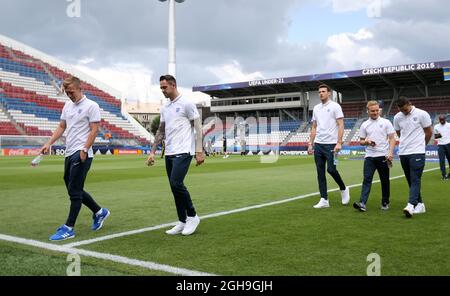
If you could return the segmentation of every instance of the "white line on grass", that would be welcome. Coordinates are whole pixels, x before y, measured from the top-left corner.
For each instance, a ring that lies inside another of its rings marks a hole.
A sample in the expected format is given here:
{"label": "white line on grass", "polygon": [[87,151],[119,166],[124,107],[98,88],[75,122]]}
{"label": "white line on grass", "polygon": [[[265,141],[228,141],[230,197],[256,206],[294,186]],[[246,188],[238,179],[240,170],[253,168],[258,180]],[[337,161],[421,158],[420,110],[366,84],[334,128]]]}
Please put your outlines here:
{"label": "white line on grass", "polygon": [[[160,229],[168,227],[175,225],[178,221],[174,222],[163,224],[145,228],[107,235],[92,239],[84,240],[63,245],[67,247],[72,247],[89,244],[97,242],[116,238],[131,235]],[[315,192],[299,196],[271,202],[241,208],[232,210],[209,214],[200,217],[201,219],[205,219],[215,217],[237,213],[265,207],[289,202],[313,196],[319,195],[321,192]],[[350,188],[362,186],[362,183],[346,186]],[[391,177],[390,180],[398,179],[404,177],[404,174],[399,176]],[[427,169],[422,172],[426,172],[433,171],[439,169],[438,167],[435,168]],[[338,191],[340,188],[335,188],[327,191],[327,192],[331,192]],[[371,183],[379,183],[381,180],[376,180]]]}
{"label": "white line on grass", "polygon": [[81,249],[72,248],[67,246],[41,242],[39,241],[12,236],[8,235],[0,234],[0,240],[22,244],[39,248],[63,253],[74,254],[78,254],[83,256],[96,258],[115,262],[130,265],[141,267],[152,270],[156,270],[178,275],[191,276],[214,276],[214,274],[206,273],[182,268],[174,267],[168,265],[160,264],[148,261],[144,261],[110,254],[97,252]]}

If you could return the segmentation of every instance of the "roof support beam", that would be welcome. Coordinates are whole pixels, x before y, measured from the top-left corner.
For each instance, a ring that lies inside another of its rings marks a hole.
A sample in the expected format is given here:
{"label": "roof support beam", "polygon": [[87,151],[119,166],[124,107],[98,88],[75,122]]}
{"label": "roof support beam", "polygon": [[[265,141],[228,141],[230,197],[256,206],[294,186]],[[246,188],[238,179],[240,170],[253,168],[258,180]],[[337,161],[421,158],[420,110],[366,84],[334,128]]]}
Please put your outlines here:
{"label": "roof support beam", "polygon": [[362,90],[365,101],[367,102],[368,100],[367,88],[361,83],[349,77],[347,77],[347,79]]}
{"label": "roof support beam", "polygon": [[427,82],[421,74],[415,71],[412,71],[413,75],[423,84],[424,88],[424,92],[423,92],[426,97],[428,97],[428,84]]}
{"label": "roof support beam", "polygon": [[379,77],[387,84],[393,88],[397,88],[396,84],[389,79],[390,78],[385,77],[382,75],[378,74]]}
{"label": "roof support beam", "polygon": [[282,111],[283,112],[289,116],[291,118],[296,121],[299,119],[297,118],[291,114],[291,113],[284,109],[281,109]]}
{"label": "roof support beam", "polygon": [[349,77],[347,77],[347,81],[348,80],[358,87],[362,90],[364,90],[366,87],[364,85],[357,81]]}

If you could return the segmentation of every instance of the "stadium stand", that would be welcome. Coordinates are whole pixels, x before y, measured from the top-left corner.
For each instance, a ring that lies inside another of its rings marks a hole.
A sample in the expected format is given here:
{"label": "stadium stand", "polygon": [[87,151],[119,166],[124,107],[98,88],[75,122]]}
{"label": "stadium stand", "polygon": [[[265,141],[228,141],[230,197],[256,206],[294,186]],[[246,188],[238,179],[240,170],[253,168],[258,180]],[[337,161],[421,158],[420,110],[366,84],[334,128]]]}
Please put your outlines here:
{"label": "stadium stand", "polygon": [[[82,81],[82,90],[87,97],[100,105],[102,120],[100,124],[100,131],[95,144],[110,144],[118,146],[145,146],[149,144],[153,137],[126,113],[122,108],[120,97],[115,91],[104,86],[94,79],[66,65],[61,69],[62,63],[31,48],[8,38],[0,35],[0,135],[50,136],[58,125],[62,108],[68,99],[62,92],[59,86],[64,78],[70,75],[78,76]],[[105,133],[109,137],[104,137]]]}
{"label": "stadium stand", "polygon": [[[423,109],[429,112],[434,123],[438,114],[450,114],[450,80],[442,74],[450,68],[450,61],[441,61],[365,69],[353,71],[334,73],[316,74],[301,76],[202,86],[194,86],[192,91],[200,91],[211,96],[211,112],[225,123],[225,117],[241,117],[252,122],[256,122],[261,118],[279,117],[280,123],[278,127],[270,127],[270,120],[267,124],[267,129],[263,122],[259,128],[247,129],[245,136],[250,150],[279,149],[279,151],[305,151],[309,138],[311,123],[312,107],[320,102],[317,93],[317,87],[323,83],[328,84],[334,90],[333,99],[341,104],[345,118],[344,123],[344,144],[348,146],[359,145],[359,126],[367,119],[366,106],[367,101],[374,99],[380,102],[383,116],[392,121],[394,116],[398,111],[395,105],[395,100],[402,96],[408,97],[416,107]],[[237,127],[227,125],[226,129],[231,138]],[[239,138],[235,133],[234,142],[238,142]]]}

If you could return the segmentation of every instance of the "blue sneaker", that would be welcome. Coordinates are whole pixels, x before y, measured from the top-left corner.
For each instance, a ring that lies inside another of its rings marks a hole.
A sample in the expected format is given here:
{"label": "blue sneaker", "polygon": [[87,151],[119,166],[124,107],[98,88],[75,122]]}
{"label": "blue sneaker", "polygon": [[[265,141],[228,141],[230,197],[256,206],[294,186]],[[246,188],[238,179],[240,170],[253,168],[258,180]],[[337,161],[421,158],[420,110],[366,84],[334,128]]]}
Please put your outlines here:
{"label": "blue sneaker", "polygon": [[101,214],[97,215],[94,214],[93,216],[93,220],[92,229],[96,231],[97,230],[101,229],[103,225],[103,223],[110,214],[110,212],[108,209],[104,208],[102,208],[102,210]]}
{"label": "blue sneaker", "polygon": [[51,241],[60,241],[76,237],[73,229],[71,231],[66,225],[62,225],[57,229],[56,233],[52,235],[49,239]]}

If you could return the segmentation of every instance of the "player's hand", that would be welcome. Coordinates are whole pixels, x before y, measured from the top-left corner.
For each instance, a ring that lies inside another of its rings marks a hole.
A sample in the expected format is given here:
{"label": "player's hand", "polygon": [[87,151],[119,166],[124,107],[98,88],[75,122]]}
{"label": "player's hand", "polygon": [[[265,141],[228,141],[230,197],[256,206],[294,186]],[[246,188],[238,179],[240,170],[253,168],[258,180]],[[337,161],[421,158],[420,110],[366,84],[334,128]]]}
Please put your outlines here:
{"label": "player's hand", "polygon": [[312,155],[314,152],[313,145],[311,144],[308,145],[308,150],[307,151],[308,155]]}
{"label": "player's hand", "polygon": [[376,143],[370,139],[367,138],[366,141],[367,145],[373,147],[377,144]]}
{"label": "player's hand", "polygon": [[387,160],[391,162],[393,161],[393,154],[391,153],[389,153],[386,157]]}
{"label": "player's hand", "polygon": [[39,154],[48,154],[50,147],[50,145],[46,143],[46,144],[43,145],[40,150]]}
{"label": "player's hand", "polygon": [[155,157],[154,153],[150,153],[146,162],[147,166],[150,166],[154,165],[155,161]]}
{"label": "player's hand", "polygon": [[393,161],[393,156],[390,152],[386,157],[385,155],[386,160],[385,161],[389,169],[392,168],[393,164],[392,159]]}
{"label": "player's hand", "polygon": [[203,152],[196,152],[195,156],[196,162],[196,166],[198,166],[202,164],[203,164],[204,160],[205,160],[205,156]]}
{"label": "player's hand", "polygon": [[83,164],[85,162],[87,157],[87,153],[82,150],[80,150],[80,159]]}
{"label": "player's hand", "polygon": [[333,150],[336,154],[337,153],[342,149],[342,147],[341,143],[337,143],[334,148]]}

